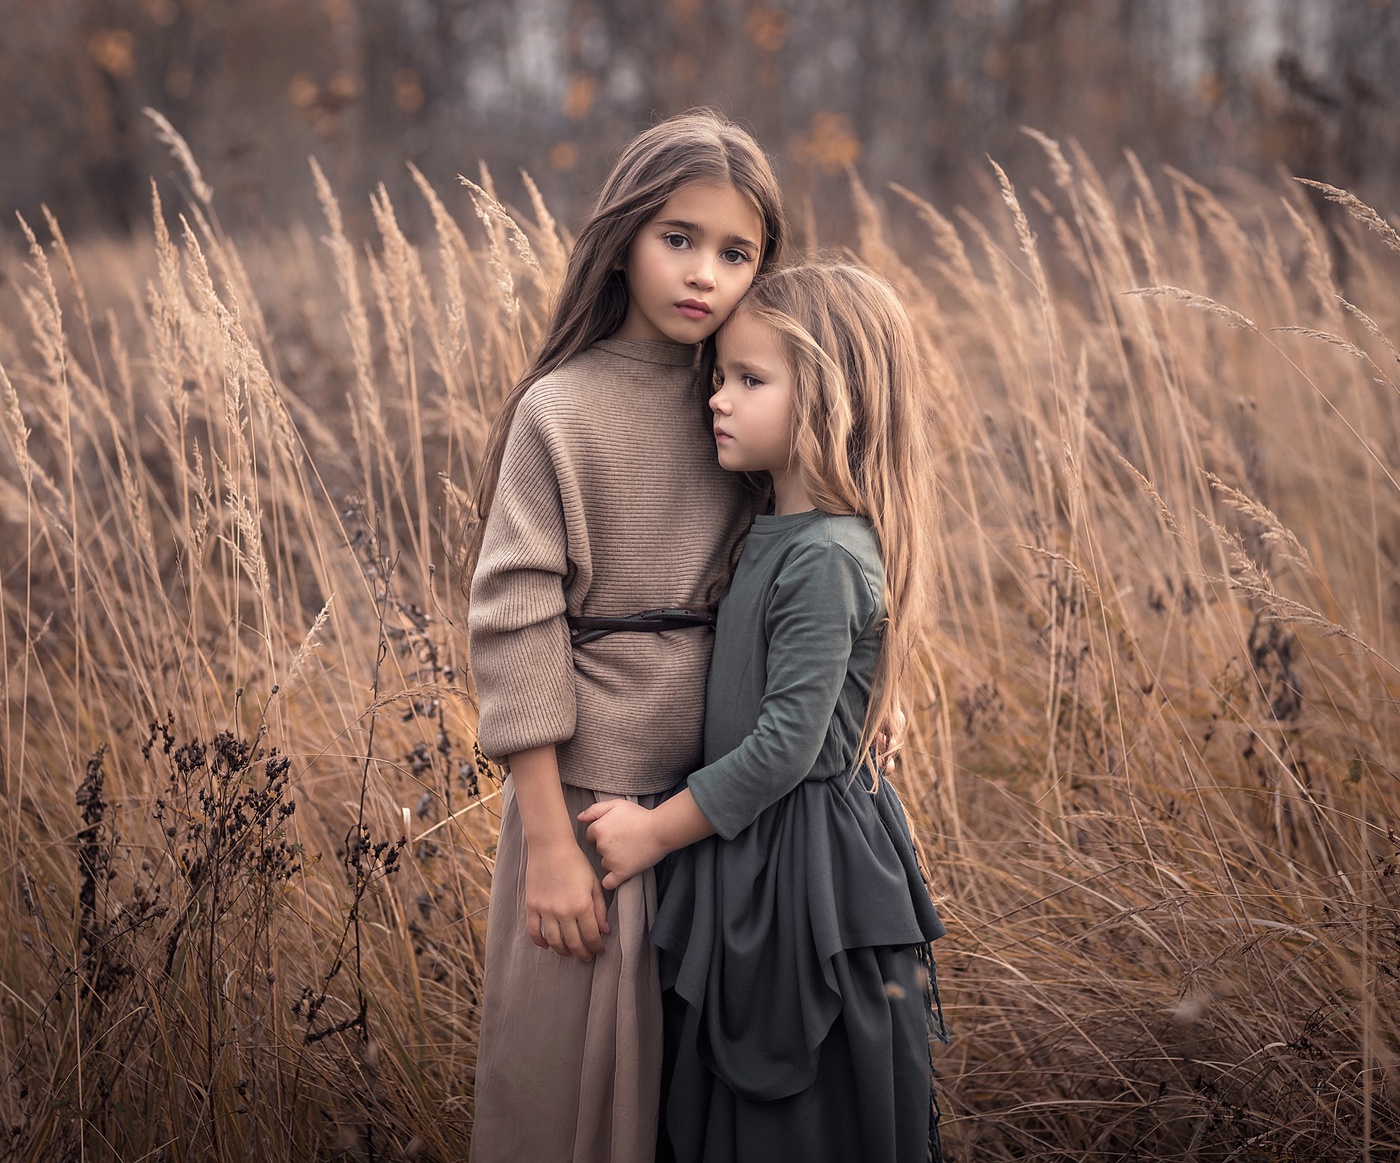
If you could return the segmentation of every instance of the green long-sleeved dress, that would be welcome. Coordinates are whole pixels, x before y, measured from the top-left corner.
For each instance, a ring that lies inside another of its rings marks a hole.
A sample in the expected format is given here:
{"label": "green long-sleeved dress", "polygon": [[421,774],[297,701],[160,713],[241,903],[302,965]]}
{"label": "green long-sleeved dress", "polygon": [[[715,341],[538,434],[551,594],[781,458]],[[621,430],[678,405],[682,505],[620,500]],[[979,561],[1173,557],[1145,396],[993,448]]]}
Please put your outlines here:
{"label": "green long-sleeved dress", "polygon": [[660,953],[666,1028],[660,1159],[709,1162],[783,1159],[914,1162],[938,1155],[937,1108],[932,1096],[928,1035],[944,1036],[928,943],[944,933],[919,871],[903,809],[888,778],[874,792],[856,754],[879,652],[883,619],[883,572],[877,539],[862,518],[812,512],[756,519],[720,610],[706,696],[705,765],[685,782],[718,834],[669,857],[659,875],[660,900],[652,937]]}

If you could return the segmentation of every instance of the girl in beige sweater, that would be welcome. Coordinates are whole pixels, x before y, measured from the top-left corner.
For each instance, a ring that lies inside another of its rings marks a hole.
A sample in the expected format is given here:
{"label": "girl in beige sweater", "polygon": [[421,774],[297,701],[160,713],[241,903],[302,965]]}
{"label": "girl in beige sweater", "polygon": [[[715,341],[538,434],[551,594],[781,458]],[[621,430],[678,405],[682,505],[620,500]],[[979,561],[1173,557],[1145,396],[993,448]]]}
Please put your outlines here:
{"label": "girl in beige sweater", "polygon": [[655,954],[647,937],[656,899],[651,873],[605,892],[599,858],[576,816],[597,801],[624,796],[648,805],[700,762],[705,680],[713,635],[698,611],[712,602],[753,506],[742,485],[715,462],[705,400],[695,367],[698,345],[716,331],[757,275],[776,261],[786,232],[777,184],[767,159],[747,132],[703,110],[668,120],[640,134],[622,153],[576,243],[544,341],[495,422],[478,485],[469,621],[471,666],[480,700],[479,741],[484,752],[509,764],[487,938],[486,987],[477,1064],[472,1158],[478,1163],[522,1159],[649,1163],[654,1152],[660,1064],[660,999]]}

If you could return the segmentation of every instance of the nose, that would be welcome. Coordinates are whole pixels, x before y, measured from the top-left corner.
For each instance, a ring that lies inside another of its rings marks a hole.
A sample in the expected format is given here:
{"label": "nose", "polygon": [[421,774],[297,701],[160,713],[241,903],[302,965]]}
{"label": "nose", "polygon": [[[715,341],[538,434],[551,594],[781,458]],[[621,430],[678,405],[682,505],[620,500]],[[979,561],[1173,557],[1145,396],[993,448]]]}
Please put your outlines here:
{"label": "nose", "polygon": [[722,386],[713,391],[708,402],[711,411],[717,415],[729,414],[730,404]]}
{"label": "nose", "polygon": [[708,291],[713,290],[716,284],[714,273],[714,258],[703,251],[697,250],[694,264],[687,280],[689,284],[699,289]]}

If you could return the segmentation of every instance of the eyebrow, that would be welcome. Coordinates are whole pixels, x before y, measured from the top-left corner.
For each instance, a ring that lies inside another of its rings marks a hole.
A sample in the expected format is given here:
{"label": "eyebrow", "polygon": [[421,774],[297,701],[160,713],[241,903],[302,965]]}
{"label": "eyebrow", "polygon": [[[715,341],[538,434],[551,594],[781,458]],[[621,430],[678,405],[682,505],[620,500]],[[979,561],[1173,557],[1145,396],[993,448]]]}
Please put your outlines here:
{"label": "eyebrow", "polygon": [[774,374],[773,370],[745,359],[737,359],[726,368],[722,361],[716,360],[715,369],[722,371],[727,371],[737,374],[752,374],[759,378],[770,377]]}
{"label": "eyebrow", "polygon": [[[687,220],[675,219],[657,220],[656,225],[676,227],[687,230],[693,233],[704,233],[703,229],[699,224]],[[743,236],[735,235],[730,235],[726,241],[731,244],[746,246],[758,250],[758,243]]]}

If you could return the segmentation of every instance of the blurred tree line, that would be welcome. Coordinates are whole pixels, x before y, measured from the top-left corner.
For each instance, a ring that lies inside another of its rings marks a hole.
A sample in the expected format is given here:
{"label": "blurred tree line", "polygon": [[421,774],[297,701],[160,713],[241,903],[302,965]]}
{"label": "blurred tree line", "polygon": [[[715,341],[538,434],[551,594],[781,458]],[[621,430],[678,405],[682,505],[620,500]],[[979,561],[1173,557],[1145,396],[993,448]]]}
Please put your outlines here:
{"label": "blurred tree line", "polygon": [[394,195],[408,192],[404,161],[414,161],[441,190],[485,159],[508,199],[518,196],[516,169],[529,169],[561,216],[579,213],[627,136],[656,118],[696,104],[711,104],[748,123],[776,158],[793,205],[840,216],[849,166],[876,186],[894,180],[939,200],[975,198],[987,154],[1015,169],[1034,147],[1018,130],[1023,124],[1081,142],[1100,164],[1113,168],[1123,147],[1206,178],[1222,165],[1263,173],[1276,167],[1350,188],[1391,208],[1400,175],[1400,98],[1393,83],[1400,54],[1400,0],[0,0],[0,208],[11,231],[16,209],[32,222],[46,202],[71,231],[137,229],[149,212],[148,178],[173,171],[141,108],[160,109],[191,142],[228,225],[269,224],[314,216],[305,157],[315,153],[350,206],[382,180]]}

